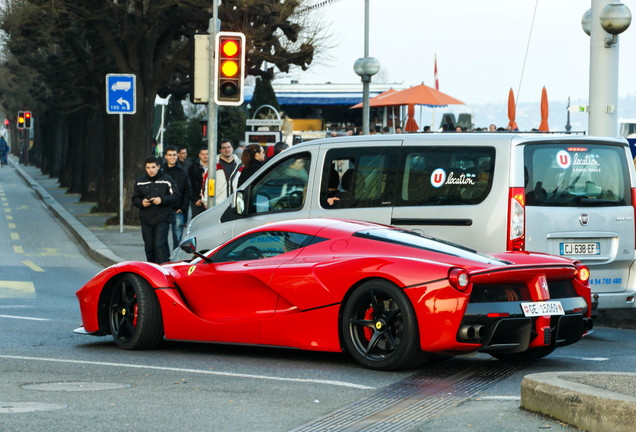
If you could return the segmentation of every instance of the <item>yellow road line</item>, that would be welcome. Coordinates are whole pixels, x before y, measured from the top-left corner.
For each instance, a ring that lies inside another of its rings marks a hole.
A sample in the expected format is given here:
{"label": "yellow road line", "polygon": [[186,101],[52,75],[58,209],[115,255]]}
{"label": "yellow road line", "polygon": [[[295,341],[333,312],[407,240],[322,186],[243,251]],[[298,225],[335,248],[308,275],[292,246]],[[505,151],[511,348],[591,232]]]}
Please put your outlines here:
{"label": "yellow road line", "polygon": [[10,229],[15,229],[17,228],[15,223],[8,223],[9,230]]}
{"label": "yellow road line", "polygon": [[11,211],[11,209],[10,208],[6,208],[4,209],[5,213],[10,213]]}
{"label": "yellow road line", "polygon": [[35,290],[34,286],[32,282],[22,281],[6,281],[0,280],[0,298],[35,298]]}
{"label": "yellow road line", "polygon": [[36,272],[42,272],[46,271],[31,261],[27,260],[23,260],[22,262],[24,265],[28,267],[32,270]]}
{"label": "yellow road line", "polygon": [[1,204],[5,207],[8,207],[10,205],[6,202],[4,202]]}
{"label": "yellow road line", "polygon": [[14,252],[14,253],[19,254],[24,254],[24,250],[22,246],[13,246]]}
{"label": "yellow road line", "polygon": [[13,220],[13,216],[11,215],[5,215],[5,218],[8,220]]}
{"label": "yellow road line", "polygon": [[19,234],[15,232],[11,232],[10,235],[11,239],[14,240],[20,240]]}

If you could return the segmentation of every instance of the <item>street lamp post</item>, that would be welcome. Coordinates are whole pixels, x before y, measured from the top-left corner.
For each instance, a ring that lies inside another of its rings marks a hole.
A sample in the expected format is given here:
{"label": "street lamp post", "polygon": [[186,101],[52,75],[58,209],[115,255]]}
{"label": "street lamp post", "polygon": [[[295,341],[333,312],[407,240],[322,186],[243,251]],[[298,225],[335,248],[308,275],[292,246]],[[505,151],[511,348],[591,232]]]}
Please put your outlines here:
{"label": "street lamp post", "polygon": [[616,110],[618,98],[618,66],[619,56],[618,35],[626,30],[631,22],[631,13],[625,5],[608,0],[592,0],[592,7],[584,14],[581,22],[584,32],[590,36],[590,64],[589,87],[589,134],[595,136],[617,136],[617,117]]}
{"label": "street lamp post", "polygon": [[364,57],[357,59],[354,63],[354,70],[361,78],[363,85],[363,99],[362,122],[363,133],[368,136],[369,132],[369,89],[372,76],[376,74],[379,70],[380,65],[378,60],[372,57],[369,57],[369,0],[365,0],[365,19],[364,50]]}

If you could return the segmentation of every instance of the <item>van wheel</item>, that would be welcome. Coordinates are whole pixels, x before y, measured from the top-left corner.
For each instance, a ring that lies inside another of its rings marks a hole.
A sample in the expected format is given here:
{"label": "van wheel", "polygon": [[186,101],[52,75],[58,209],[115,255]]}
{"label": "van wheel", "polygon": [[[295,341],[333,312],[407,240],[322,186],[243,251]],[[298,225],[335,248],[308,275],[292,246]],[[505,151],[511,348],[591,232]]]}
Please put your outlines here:
{"label": "van wheel", "polygon": [[409,300],[401,290],[387,281],[377,280],[364,283],[356,289],[344,306],[341,324],[341,332],[345,348],[353,358],[367,368],[379,370],[390,370],[407,368],[425,359],[419,347],[419,334],[413,308]]}

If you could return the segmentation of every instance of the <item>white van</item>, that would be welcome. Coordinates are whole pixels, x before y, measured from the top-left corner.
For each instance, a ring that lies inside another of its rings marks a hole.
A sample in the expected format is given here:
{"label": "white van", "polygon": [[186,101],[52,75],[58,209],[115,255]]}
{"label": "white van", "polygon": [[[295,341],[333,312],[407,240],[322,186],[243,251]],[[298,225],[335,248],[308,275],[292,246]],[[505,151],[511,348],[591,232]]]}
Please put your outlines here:
{"label": "white van", "polygon": [[[628,145],[624,140],[563,135],[529,135],[500,133],[462,134],[447,133],[337,137],[295,145],[267,163],[228,200],[196,217],[187,227],[186,236],[195,236],[200,249],[211,249],[249,228],[278,220],[312,217],[354,218],[411,229],[482,251],[527,250],[565,256],[578,260],[590,268],[593,299],[600,309],[630,308],[635,306],[636,281],[635,252],[635,227],[636,177]],[[191,258],[182,251],[175,250],[173,260]]]}

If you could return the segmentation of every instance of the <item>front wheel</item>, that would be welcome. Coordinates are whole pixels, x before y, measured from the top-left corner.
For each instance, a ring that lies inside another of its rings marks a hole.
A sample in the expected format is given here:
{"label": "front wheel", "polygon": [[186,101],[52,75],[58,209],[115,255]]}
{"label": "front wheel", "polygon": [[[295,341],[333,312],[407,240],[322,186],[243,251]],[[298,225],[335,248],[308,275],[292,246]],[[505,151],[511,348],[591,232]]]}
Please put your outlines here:
{"label": "front wheel", "polygon": [[387,281],[376,280],[364,283],[355,290],[345,305],[342,313],[341,332],[345,348],[355,360],[370,369],[383,370],[401,369],[411,367],[425,358],[419,347],[419,336],[416,320],[415,313],[409,300],[402,290]]}
{"label": "front wheel", "polygon": [[139,275],[130,273],[122,276],[115,286],[111,295],[109,310],[109,324],[115,343],[119,348],[132,350],[137,349],[148,349],[156,347],[163,338],[163,324],[160,305],[157,297],[148,282]]}

